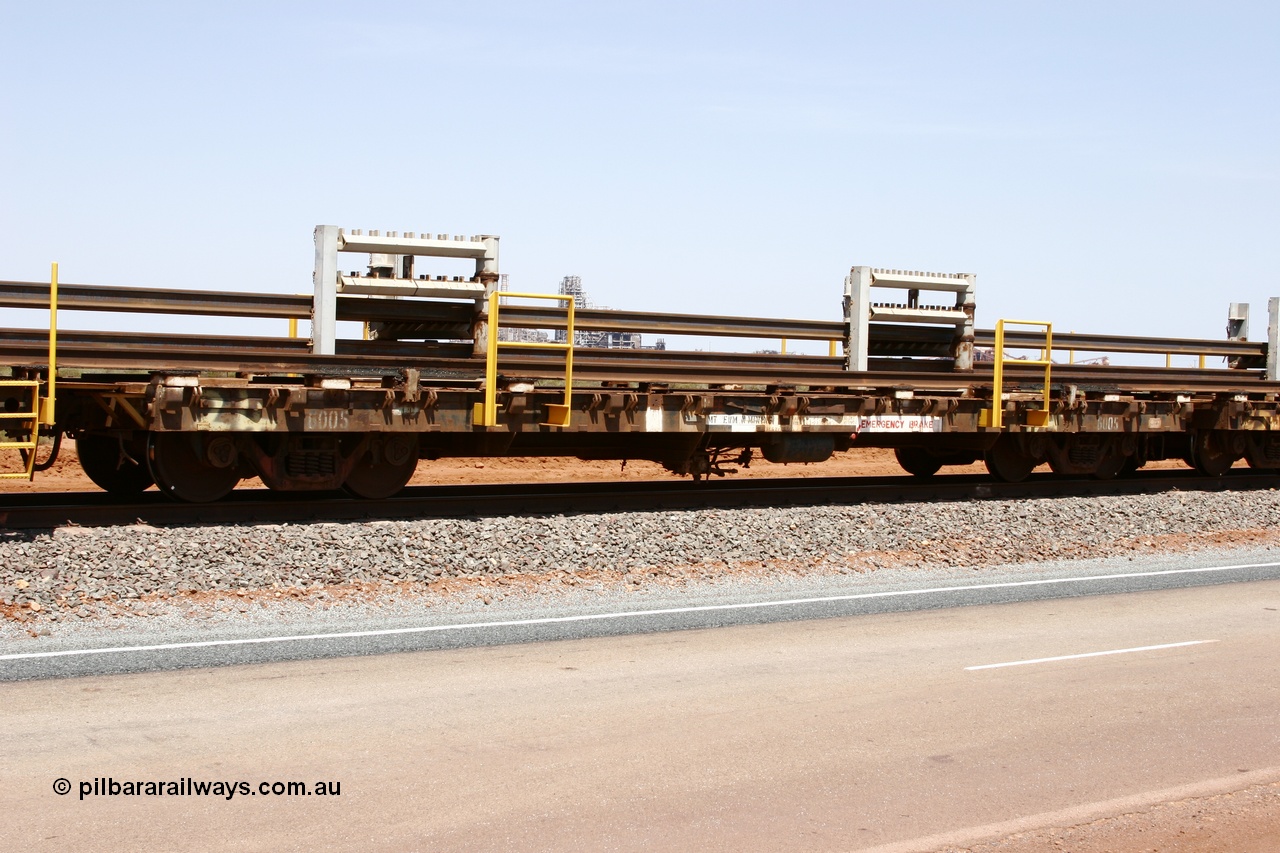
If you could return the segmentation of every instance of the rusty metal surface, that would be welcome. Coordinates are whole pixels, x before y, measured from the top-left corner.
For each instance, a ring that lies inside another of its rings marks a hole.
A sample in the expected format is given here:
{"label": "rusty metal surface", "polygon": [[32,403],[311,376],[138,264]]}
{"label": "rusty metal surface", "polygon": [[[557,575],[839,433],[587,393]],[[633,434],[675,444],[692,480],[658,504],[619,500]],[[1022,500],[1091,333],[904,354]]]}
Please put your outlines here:
{"label": "rusty metal surface", "polygon": [[[1055,331],[1053,335],[1054,354],[1065,359],[1064,351],[1075,350],[1081,353],[1117,353],[1191,355],[1237,358],[1246,357],[1264,357],[1266,353],[1266,342],[1145,337],[1078,333],[1060,333]],[[1044,337],[1043,332],[1016,331],[1005,331],[1005,346],[1010,349],[1039,349],[1043,347]],[[994,346],[994,330],[976,330],[975,345],[986,347]]]}
{"label": "rusty metal surface", "polygon": [[[817,340],[843,340],[845,328],[842,322],[709,315],[705,316],[665,313],[626,311],[613,309],[582,309],[575,311],[575,327],[586,330],[632,332],[648,334],[671,334],[772,339]],[[565,328],[564,312],[558,309],[512,305],[502,307],[503,326],[526,328],[561,330]]]}
{"label": "rusty metal surface", "polygon": [[[59,307],[63,310],[75,310],[167,314],[204,314],[233,317],[304,318],[311,316],[311,299],[310,295],[295,295],[226,291],[177,290],[59,283]],[[46,309],[48,305],[48,282],[0,281],[0,307]]]}
{"label": "rusty metal surface", "polygon": [[[185,372],[213,370],[247,373],[317,373],[358,376],[392,375],[407,367],[422,369],[424,377],[475,381],[483,375],[483,361],[464,356],[465,346],[344,341],[340,355],[314,356],[303,339],[223,336],[188,336],[135,333],[65,332],[59,334],[62,366],[81,370]],[[575,375],[587,382],[609,382],[788,385],[872,388],[916,388],[953,393],[991,384],[990,365],[979,363],[971,374],[941,370],[876,370],[857,374],[843,370],[841,359],[820,356],[682,351],[579,349],[575,356]],[[1070,385],[1132,393],[1197,391],[1226,392],[1246,388],[1256,392],[1280,393],[1280,383],[1265,383],[1262,371],[1098,365],[1057,365],[1054,369],[1054,386]],[[0,364],[18,367],[45,365],[47,358],[47,338],[42,330],[0,329]],[[498,371],[506,376],[553,380],[563,376],[563,357],[530,352],[502,357]],[[1035,387],[1040,381],[1040,369],[1010,364],[1006,372],[1013,387]]]}
{"label": "rusty metal surface", "polygon": [[[74,284],[60,284],[60,304],[66,310],[75,310],[248,317],[303,318],[310,317],[312,296],[230,291],[202,291]],[[844,322],[629,311],[610,309],[583,309],[576,313],[575,324],[583,330],[824,341],[844,339],[846,329]],[[1127,353],[1193,355],[1233,358],[1264,358],[1265,342],[1169,338],[1061,332],[1054,335],[1055,351],[1072,350],[1091,353]],[[471,302],[407,300],[387,301],[339,297],[338,320],[414,323],[446,329],[464,327],[470,322],[475,311]],[[951,338],[949,330],[872,323],[873,341],[884,351],[936,348]],[[503,309],[504,326],[553,330],[564,329],[563,312],[552,307],[509,305]],[[0,281],[0,307],[48,308],[48,284],[43,282]],[[1038,348],[1037,334],[1011,331],[1006,337],[1010,348]],[[994,344],[994,330],[976,329],[975,344],[986,348]]]}

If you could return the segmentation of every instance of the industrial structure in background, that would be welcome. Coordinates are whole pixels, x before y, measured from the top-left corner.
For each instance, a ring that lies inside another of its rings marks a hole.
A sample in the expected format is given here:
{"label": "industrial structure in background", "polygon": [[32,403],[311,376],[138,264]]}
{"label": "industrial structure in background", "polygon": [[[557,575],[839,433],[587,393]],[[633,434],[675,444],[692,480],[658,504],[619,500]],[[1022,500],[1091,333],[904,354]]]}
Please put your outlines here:
{"label": "industrial structure in background", "polygon": [[[369,500],[390,496],[407,484],[419,461],[451,456],[546,456],[653,461],[695,480],[734,471],[758,454],[775,463],[819,463],[841,450],[892,447],[904,469],[919,478],[981,459],[996,479],[1018,482],[1044,462],[1058,475],[1108,478],[1133,473],[1152,460],[1181,459],[1205,476],[1219,476],[1242,458],[1255,468],[1280,472],[1280,298],[1270,300],[1266,340],[1248,341],[1247,305],[1231,305],[1227,340],[1162,338],[1055,332],[1050,321],[1001,320],[987,330],[976,326],[976,275],[853,266],[845,280],[840,319],[806,320],[612,310],[591,305],[579,277],[566,277],[555,294],[506,289],[498,265],[499,237],[349,230],[327,225],[315,228],[314,295],[154,289],[0,281],[0,307],[49,310],[49,330],[0,328],[0,448],[20,453],[25,478],[52,462],[34,460],[40,442],[74,437],[81,466],[105,490],[126,497],[155,485],[172,498],[196,502],[218,500],[249,476],[281,492],[343,490]],[[311,320],[311,337],[149,334],[57,329],[57,307],[70,310]],[[779,352],[684,351],[642,347],[642,334],[780,342]],[[471,275],[439,275],[417,270],[421,258],[474,261]],[[1115,354],[1164,355],[1164,367],[1113,363]],[[825,344],[828,355],[787,353],[787,340]],[[340,272],[338,259],[353,254],[368,257],[366,271]],[[362,323],[368,338],[340,339],[339,323]],[[1173,357],[1198,359],[1198,365],[1173,367]]]}
{"label": "industrial structure in background", "polygon": [[[642,333],[626,331],[575,330],[573,346],[580,347],[612,349],[645,349]],[[564,329],[552,331],[520,328],[500,328],[499,340],[505,342],[550,342],[567,343],[568,334]],[[591,309],[610,310],[606,306],[596,305],[589,297],[579,276],[564,276],[559,285],[558,294],[573,298],[577,309]],[[509,275],[500,274],[498,288],[500,293],[510,292]],[[665,341],[660,337],[650,349],[665,350]],[[501,297],[501,304],[510,304],[505,297]],[[560,302],[562,309],[568,302]]]}

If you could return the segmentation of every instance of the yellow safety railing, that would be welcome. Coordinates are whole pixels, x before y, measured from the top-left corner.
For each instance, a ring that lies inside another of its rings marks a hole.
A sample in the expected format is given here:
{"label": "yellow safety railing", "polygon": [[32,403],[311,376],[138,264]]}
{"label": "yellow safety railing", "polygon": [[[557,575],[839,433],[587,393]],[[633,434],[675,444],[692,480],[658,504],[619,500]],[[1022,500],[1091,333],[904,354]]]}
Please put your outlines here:
{"label": "yellow safety railing", "polygon": [[[836,340],[829,340],[829,357],[835,358],[838,354],[838,346],[840,342]],[[787,354],[787,349],[788,339],[782,337],[781,342],[780,354]]]}
{"label": "yellow safety railing", "polygon": [[22,422],[15,428],[6,428],[9,433],[28,432],[28,437],[19,440],[0,442],[0,449],[16,449],[25,454],[24,471],[0,473],[0,479],[23,479],[32,480],[34,476],[34,467],[41,417],[39,392],[41,383],[37,380],[0,380],[0,388],[13,388],[26,389],[30,396],[30,409],[0,412],[0,418],[9,421],[29,422],[29,429]]}
{"label": "yellow safety railing", "polygon": [[[489,323],[486,355],[485,402],[474,404],[473,421],[478,426],[494,426],[497,422],[497,372],[499,347],[512,348],[564,350],[565,356],[564,404],[548,404],[545,426],[567,427],[570,421],[572,393],[573,357],[575,330],[575,300],[574,296],[493,291],[488,298]],[[507,297],[552,300],[566,302],[566,342],[512,341],[498,341],[500,299]]]}
{"label": "yellow safety railing", "polygon": [[15,429],[5,429],[8,433],[27,432],[21,422],[29,422],[29,438],[0,442],[0,449],[16,449],[26,454],[25,471],[10,473],[0,473],[0,479],[22,479],[33,480],[36,454],[41,426],[54,426],[55,420],[57,359],[56,361],[58,265],[54,262],[51,269],[50,298],[50,314],[47,391],[45,397],[40,396],[40,380],[0,380],[0,387],[22,389],[27,389],[30,396],[30,410],[0,411],[0,419],[17,421],[21,424]]}
{"label": "yellow safety railing", "polygon": [[[992,409],[982,411],[980,426],[1002,429],[1004,408],[1003,395],[1004,367],[1006,363],[1034,366],[1041,366],[1045,368],[1043,385],[1044,405],[1042,410],[1029,410],[1025,413],[1027,426],[1045,426],[1048,422],[1050,410],[1050,385],[1052,362],[1052,324],[1044,321],[997,320],[995,335],[993,393]],[[1006,359],[1004,353],[1004,333],[1006,324],[1011,325],[1044,327],[1045,344],[1039,360]]]}

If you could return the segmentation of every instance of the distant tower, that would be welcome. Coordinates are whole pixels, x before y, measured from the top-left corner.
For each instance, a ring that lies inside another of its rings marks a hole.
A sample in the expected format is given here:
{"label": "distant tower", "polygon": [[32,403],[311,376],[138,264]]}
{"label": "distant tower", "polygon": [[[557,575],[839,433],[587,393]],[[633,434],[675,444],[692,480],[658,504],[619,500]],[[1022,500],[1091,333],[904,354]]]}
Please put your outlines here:
{"label": "distant tower", "polygon": [[[574,331],[574,346],[581,347],[623,349],[641,349],[641,334],[629,332]],[[597,308],[588,296],[579,276],[564,276],[559,287],[559,294],[566,296],[573,296],[575,301],[575,310]],[[567,333],[562,330],[556,332],[556,341],[562,343],[567,340]],[[567,302],[562,305],[567,308]]]}
{"label": "distant tower", "polygon": [[575,306],[578,308],[588,308],[592,307],[583,287],[580,276],[565,276],[559,286],[559,292],[561,295],[572,296],[575,298]]}

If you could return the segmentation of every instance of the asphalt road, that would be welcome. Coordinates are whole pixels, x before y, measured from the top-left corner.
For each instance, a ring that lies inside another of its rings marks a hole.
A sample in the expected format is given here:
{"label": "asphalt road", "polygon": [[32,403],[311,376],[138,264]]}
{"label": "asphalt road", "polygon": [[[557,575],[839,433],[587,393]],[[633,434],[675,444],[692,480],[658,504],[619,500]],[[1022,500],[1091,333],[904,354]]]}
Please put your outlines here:
{"label": "asphalt road", "polygon": [[680,591],[638,603],[634,596],[553,597],[441,612],[424,611],[418,616],[390,618],[377,614],[341,615],[285,624],[247,617],[213,625],[190,620],[139,619],[107,630],[56,631],[53,636],[0,641],[0,681],[35,679],[373,655],[797,621],[1190,587],[1280,578],[1280,563],[1259,555],[1241,562],[1202,556],[1149,557],[1138,563],[1122,559],[1098,561],[1046,571],[1038,567],[964,575],[894,571],[820,579],[814,584],[771,588],[730,583],[693,591]]}
{"label": "asphalt road", "polygon": [[[380,655],[0,684],[3,813],[8,841],[25,849],[438,850],[928,850],[1060,819],[1084,820],[1143,802],[1239,788],[1280,775],[1280,579],[1139,592],[847,615],[758,624]],[[247,791],[231,796],[84,796],[86,784],[185,780],[245,782]],[[273,796],[258,786],[286,780],[339,782],[340,796]],[[67,779],[69,794],[55,793],[57,779]]]}

